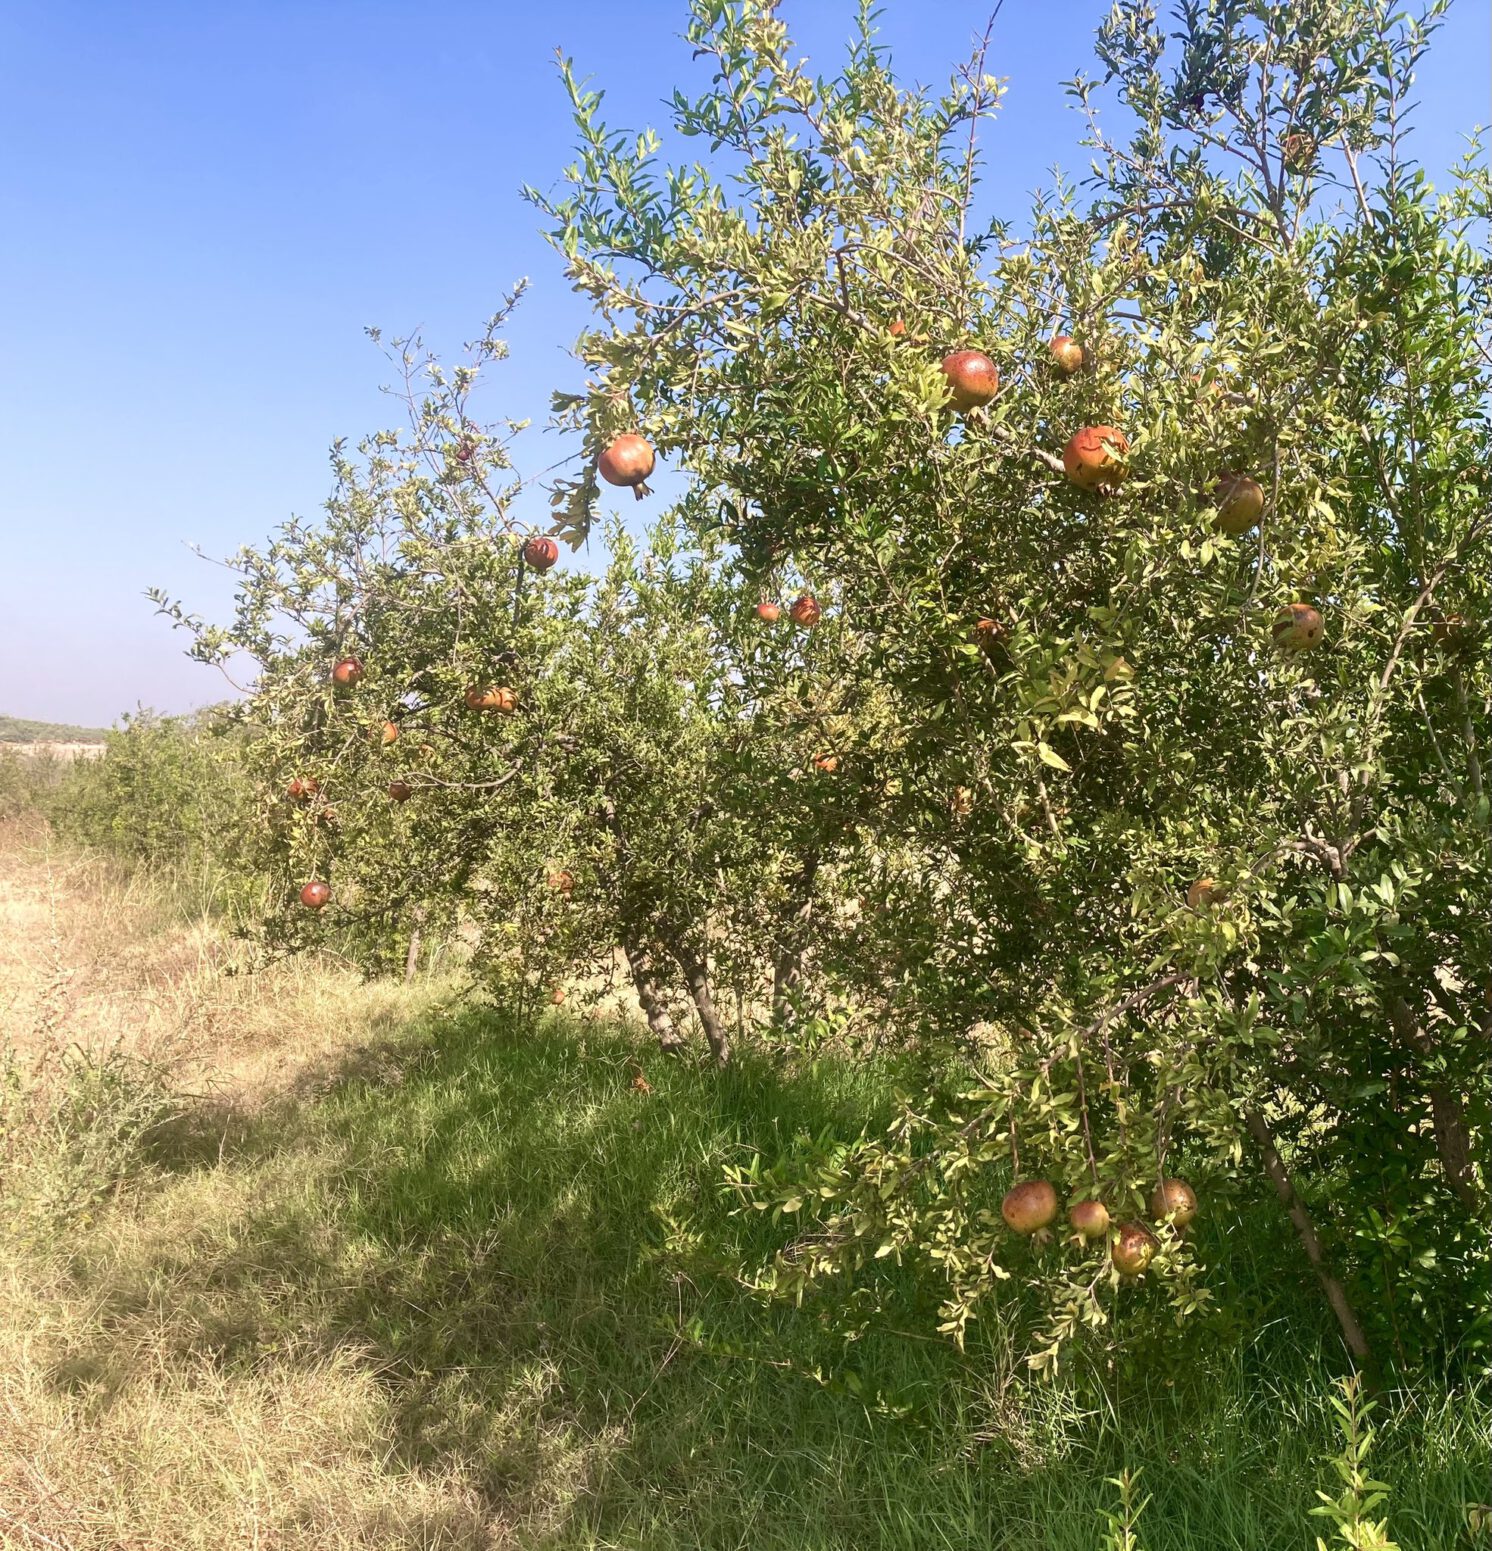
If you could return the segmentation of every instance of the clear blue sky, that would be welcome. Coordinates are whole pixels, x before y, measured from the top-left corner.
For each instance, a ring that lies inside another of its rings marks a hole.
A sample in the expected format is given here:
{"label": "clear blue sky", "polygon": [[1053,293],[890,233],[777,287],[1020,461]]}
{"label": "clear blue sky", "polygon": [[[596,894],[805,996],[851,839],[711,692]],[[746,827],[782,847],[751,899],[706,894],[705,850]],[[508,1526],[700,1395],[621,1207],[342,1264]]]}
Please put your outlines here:
{"label": "clear blue sky", "polygon": [[[684,0],[552,0],[548,5],[491,0],[2,0],[0,29],[0,713],[104,725],[139,703],[176,711],[222,698],[222,679],[182,657],[183,643],[140,594],[160,584],[211,617],[226,615],[231,579],[187,551],[189,541],[222,556],[325,497],[327,443],[389,422],[385,364],[361,332],[370,323],[395,333],[419,326],[442,354],[472,335],[516,277],[533,282],[510,337],[514,354],[484,402],[488,413],[545,417],[549,390],[579,378],[566,352],[584,319],[517,188],[552,184],[570,156],[570,124],[551,63],[558,44],[606,89],[611,124],[662,123],[661,101],[674,83],[702,81],[681,40]],[[988,67],[1011,82],[1004,118],[990,133],[986,198],[1017,213],[1054,163],[1080,169],[1079,128],[1058,83],[1091,65],[1090,39],[1105,0],[1006,0]],[[1458,135],[1487,118],[1492,30],[1486,0],[1460,0],[1423,77],[1418,155],[1436,171],[1459,153]],[[990,0],[886,0],[883,32],[903,77],[941,84],[990,9]],[[787,0],[784,10],[802,49],[830,69],[853,16],[852,0]],[[533,432],[526,466],[553,462],[555,439]]]}

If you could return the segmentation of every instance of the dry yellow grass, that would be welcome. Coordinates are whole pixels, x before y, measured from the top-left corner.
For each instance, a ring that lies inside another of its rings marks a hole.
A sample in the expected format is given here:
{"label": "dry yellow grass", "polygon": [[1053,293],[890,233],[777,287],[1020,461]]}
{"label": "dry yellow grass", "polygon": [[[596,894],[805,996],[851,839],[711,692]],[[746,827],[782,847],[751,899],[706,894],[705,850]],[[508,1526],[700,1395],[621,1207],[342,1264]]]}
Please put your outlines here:
{"label": "dry yellow grass", "polygon": [[[123,1189],[106,1211],[85,1210],[58,1237],[23,1231],[0,1215],[0,1547],[57,1551],[273,1551],[489,1547],[506,1538],[490,1507],[458,1473],[426,1474],[395,1459],[395,1432],[375,1363],[352,1345],[316,1352],[262,1342],[253,1362],[226,1367],[215,1359],[224,1246],[233,1244],[255,1202],[272,1191],[289,1200],[337,1161],[295,1151],[247,1168],[212,1159],[210,1144],[199,1168]],[[149,1070],[163,1088],[209,1096],[193,1113],[227,1139],[235,1117],[299,1086],[431,1005],[449,986],[370,984],[335,963],[299,962],[254,975],[224,976],[234,950],[209,921],[178,921],[158,892],[97,860],[58,851],[36,826],[0,835],[0,1017],[13,1089],[33,1102],[0,1109],[0,1157],[16,1173],[47,1167],[49,1092],[63,1085],[69,1050],[99,1064],[125,1057],[124,1071]],[[277,1285],[305,1300],[291,1261],[255,1267],[268,1300]],[[336,1265],[335,1279],[357,1276],[355,1265]]]}

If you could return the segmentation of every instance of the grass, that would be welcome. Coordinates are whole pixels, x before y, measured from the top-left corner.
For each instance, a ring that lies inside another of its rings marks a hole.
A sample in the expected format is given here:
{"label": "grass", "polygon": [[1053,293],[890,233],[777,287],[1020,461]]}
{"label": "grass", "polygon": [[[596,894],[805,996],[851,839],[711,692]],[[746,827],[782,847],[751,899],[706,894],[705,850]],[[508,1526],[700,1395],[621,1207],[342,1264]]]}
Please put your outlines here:
{"label": "grass", "polygon": [[[94,1551],[220,1548],[698,1548],[1094,1551],[1118,1496],[1107,1479],[1138,1468],[1151,1499],[1138,1528],[1145,1551],[1311,1548],[1316,1488],[1334,1489],[1331,1344],[1280,1235],[1260,1230],[1228,1254],[1244,1319],[1139,1353],[1121,1373],[1053,1386],[1028,1383],[1013,1347],[992,1321],[964,1356],[926,1335],[932,1290],[909,1272],[895,1273],[890,1319],[872,1320],[843,1291],[797,1310],[765,1305],[723,1270],[741,1251],[766,1253],[772,1229],[736,1212],[720,1186],[724,1162],[806,1131],[853,1131],[887,1105],[895,1069],[824,1062],[789,1071],[749,1059],[723,1077],[659,1058],[626,1027],[547,1014],[536,1023],[486,1007],[449,1007],[449,986],[360,987],[325,964],[261,987],[251,1016],[226,981],[223,1031],[210,1004],[196,1012],[199,1045],[261,1046],[241,1077],[190,1101],[158,1085],[162,1067],[118,1046],[83,1067],[54,1064],[54,1114],[74,1120],[12,1158],[34,1177],[99,1128],[122,1137],[105,1190],[50,1203],[50,1231],[0,1240],[0,1545]],[[1486,1497],[1488,1409],[1477,1397],[1388,1396],[1371,1473],[1391,1483],[1390,1525],[1405,1551],[1462,1545],[1467,1505]],[[1212,1224],[1212,1254],[1249,1229],[1240,1219]],[[318,1011],[339,1041],[295,1036]],[[168,947],[182,928],[157,921],[153,939]]]}

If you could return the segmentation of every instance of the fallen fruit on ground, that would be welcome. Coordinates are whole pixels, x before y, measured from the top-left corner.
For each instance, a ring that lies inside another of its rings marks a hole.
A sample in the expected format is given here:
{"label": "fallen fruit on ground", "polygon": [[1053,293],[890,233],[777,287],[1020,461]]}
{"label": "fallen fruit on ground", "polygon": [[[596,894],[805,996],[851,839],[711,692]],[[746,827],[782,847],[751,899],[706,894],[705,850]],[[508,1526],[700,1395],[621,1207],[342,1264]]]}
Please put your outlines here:
{"label": "fallen fruit on ground", "polygon": [[1018,1183],[1003,1198],[1001,1208],[1002,1215],[1007,1225],[1017,1233],[1028,1236],[1048,1227],[1055,1220],[1058,1210],[1057,1192],[1051,1183],[1042,1178]]}
{"label": "fallen fruit on ground", "polygon": [[1216,508],[1215,525],[1221,531],[1233,536],[1241,536],[1257,526],[1263,512],[1265,500],[1263,489],[1252,477],[1239,473],[1229,472],[1220,475],[1213,492]]}
{"label": "fallen fruit on ground", "polygon": [[600,455],[597,467],[602,478],[612,485],[631,488],[639,501],[649,492],[645,482],[655,467],[655,451],[643,436],[633,433],[627,433],[615,439]]}
{"label": "fallen fruit on ground", "polygon": [[987,355],[975,350],[964,350],[950,354],[942,360],[941,369],[948,384],[952,406],[961,411],[967,411],[988,404],[998,394],[999,378],[995,364]]}
{"label": "fallen fruit on ground", "polygon": [[299,892],[300,903],[305,907],[312,910],[320,910],[329,902],[331,895],[330,885],[320,880],[313,880],[306,883]]}
{"label": "fallen fruit on ground", "polygon": [[1128,475],[1127,465],[1122,461],[1129,451],[1129,443],[1125,434],[1112,426],[1100,425],[1084,427],[1073,435],[1063,452],[1063,464],[1067,478],[1082,489],[1090,491],[1120,485]]}
{"label": "fallen fruit on ground", "polygon": [[1120,1224],[1111,1247],[1111,1261],[1121,1277],[1134,1278],[1145,1273],[1159,1248],[1159,1241],[1143,1223],[1131,1220]]}
{"label": "fallen fruit on ground", "polygon": [[1161,1182],[1152,1193],[1149,1204],[1152,1217],[1159,1221],[1169,1221],[1178,1229],[1184,1228],[1192,1222],[1197,1214],[1198,1204],[1194,1191],[1185,1181],[1178,1179],[1166,1179]]}
{"label": "fallen fruit on ground", "polygon": [[1272,629],[1274,643],[1283,650],[1295,652],[1313,649],[1323,640],[1324,624],[1319,611],[1310,605],[1298,602],[1286,605],[1277,613]]}
{"label": "fallen fruit on ground", "polygon": [[1108,1232],[1110,1216],[1106,1206],[1100,1201],[1089,1197],[1071,1203],[1068,1212],[1068,1219],[1074,1231],[1086,1240],[1092,1241],[1104,1237]]}

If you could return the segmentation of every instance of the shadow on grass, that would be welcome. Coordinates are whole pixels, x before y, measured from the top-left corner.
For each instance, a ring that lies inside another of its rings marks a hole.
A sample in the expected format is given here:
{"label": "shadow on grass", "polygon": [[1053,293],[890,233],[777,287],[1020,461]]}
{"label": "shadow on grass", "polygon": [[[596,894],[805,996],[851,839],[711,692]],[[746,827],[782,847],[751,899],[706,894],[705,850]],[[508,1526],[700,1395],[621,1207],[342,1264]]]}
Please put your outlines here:
{"label": "shadow on grass", "polygon": [[[490,1011],[473,1010],[352,1053],[340,1068],[240,1124],[185,1127],[162,1159],[174,1169],[135,1237],[79,1246],[73,1274],[98,1309],[89,1344],[58,1361],[56,1382],[109,1396],[149,1346],[165,1361],[206,1358],[228,1371],[353,1353],[379,1377],[399,1469],[462,1472],[529,1545],[558,1546],[946,1547],[1091,1548],[1099,1543],[1098,1509],[1114,1500],[1104,1478],[1143,1460],[1153,1501],[1144,1525],[1149,1548],[1310,1546],[1314,1486],[1327,1483],[1319,1408],[1290,1414],[1326,1365],[1315,1359],[1300,1391],[1258,1396],[1241,1347],[1201,1363],[1190,1353],[1085,1416],[1072,1390],[1025,1388],[1012,1354],[990,1328],[966,1357],[928,1338],[935,1293],[909,1272],[888,1272],[893,1321],[861,1320],[848,1290],[799,1311],[765,1306],[723,1272],[736,1256],[764,1256],[775,1231],[758,1217],[736,1213],[720,1182],[726,1160],[827,1130],[849,1138],[888,1109],[894,1072],[839,1063],[790,1074],[747,1060],[723,1075],[664,1060],[622,1028],[551,1019],[522,1029]],[[1448,1532],[1474,1478],[1473,1460],[1452,1454],[1422,1463],[1403,1502],[1431,1530]]]}

